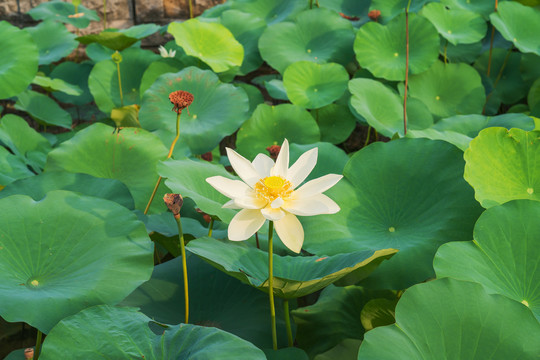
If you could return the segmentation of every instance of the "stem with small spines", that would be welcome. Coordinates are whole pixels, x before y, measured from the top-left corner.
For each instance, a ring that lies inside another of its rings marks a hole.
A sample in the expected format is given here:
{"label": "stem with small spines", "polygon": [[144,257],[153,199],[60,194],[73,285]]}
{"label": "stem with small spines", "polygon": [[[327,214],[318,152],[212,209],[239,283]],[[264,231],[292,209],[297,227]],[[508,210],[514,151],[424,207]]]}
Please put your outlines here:
{"label": "stem with small spines", "polygon": [[269,274],[269,296],[271,319],[271,325],[272,337],[273,349],[277,351],[277,341],[276,320],[274,300],[273,287],[273,221],[269,221],[268,246],[268,252]]}

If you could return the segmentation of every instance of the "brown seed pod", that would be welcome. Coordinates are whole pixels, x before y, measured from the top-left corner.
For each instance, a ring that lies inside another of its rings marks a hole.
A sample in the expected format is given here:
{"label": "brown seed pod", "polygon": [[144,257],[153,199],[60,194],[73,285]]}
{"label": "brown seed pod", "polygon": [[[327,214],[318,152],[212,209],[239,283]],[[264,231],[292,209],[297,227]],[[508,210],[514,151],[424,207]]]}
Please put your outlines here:
{"label": "brown seed pod", "polygon": [[193,102],[194,98],[194,96],[190,93],[186,91],[179,90],[173,92],[169,94],[169,99],[174,106],[172,110],[179,114],[181,113],[183,109],[188,107]]}

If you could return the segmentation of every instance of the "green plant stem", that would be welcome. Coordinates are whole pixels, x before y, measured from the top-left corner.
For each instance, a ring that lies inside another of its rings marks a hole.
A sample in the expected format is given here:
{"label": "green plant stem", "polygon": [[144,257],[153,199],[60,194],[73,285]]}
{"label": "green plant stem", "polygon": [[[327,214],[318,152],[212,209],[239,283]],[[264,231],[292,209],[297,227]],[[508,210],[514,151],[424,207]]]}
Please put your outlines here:
{"label": "green plant stem", "polygon": [[255,235],[256,241],[256,245],[258,249],[260,249],[259,238],[258,239],[258,234],[256,231]]}
{"label": "green plant stem", "polygon": [[192,0],[190,0],[188,1],[189,7],[189,14],[191,20],[193,17],[193,5]]}
{"label": "green plant stem", "polygon": [[316,121],[317,124],[319,124],[319,109],[315,109]]}
{"label": "green plant stem", "polygon": [[35,348],[33,360],[38,360],[40,354],[42,341],[42,333],[38,328],[37,333],[36,345]]}
{"label": "green plant stem", "polygon": [[211,218],[209,226],[208,235],[208,237],[211,237],[212,235],[213,230],[214,220],[215,219]]}
{"label": "green plant stem", "polygon": [[506,55],[502,65],[496,78],[493,87],[492,91],[487,95],[485,103],[482,111],[482,115],[484,115],[489,100],[492,95],[495,91],[498,84],[498,83],[502,77],[504,71],[514,47],[513,48],[513,44],[509,49]]}
{"label": "green plant stem", "polygon": [[371,130],[372,129],[370,125],[368,128],[366,140],[364,144],[364,147],[368,145],[369,143],[370,138]]}
{"label": "green plant stem", "polygon": [[180,215],[176,215],[174,216],[178,226],[179,236],[181,251],[182,262],[183,274],[184,289],[185,299],[185,324],[187,324],[189,319],[189,300],[188,285],[187,266],[185,246],[182,227],[181,222]]}
{"label": "green plant stem", "polygon": [[103,14],[104,26],[104,30],[107,29],[107,15],[106,10],[107,0],[103,0]]}
{"label": "green plant stem", "polygon": [[118,80],[119,88],[119,92],[121,101],[121,105],[122,107],[124,106],[123,97],[122,89],[121,78],[120,63],[118,62],[116,62],[117,68]]}
{"label": "green plant stem", "polygon": [[[179,137],[179,124],[180,120],[181,112],[177,113],[176,124],[176,135],[171,145],[167,158],[168,159],[171,157],[176,143]],[[162,179],[161,175],[159,177],[151,195],[151,196],[144,211],[145,216],[147,214],[152,203],[158,188]]]}
{"label": "green plant stem", "polygon": [[446,40],[444,48],[444,64],[446,65],[448,61],[447,60],[447,54],[448,40]]}
{"label": "green plant stem", "polygon": [[283,302],[284,312],[286,327],[288,343],[288,346],[291,347],[293,346],[293,339],[291,325],[289,307],[289,303],[288,299],[284,299]]}
{"label": "green plant stem", "polygon": [[404,101],[403,109],[404,127],[404,137],[407,133],[407,100],[408,84],[409,62],[409,9],[411,4],[411,0],[409,0],[408,5],[405,12],[406,28],[406,61],[405,78]]}
{"label": "green plant stem", "polygon": [[268,257],[269,269],[269,296],[271,319],[271,325],[273,348],[275,350],[277,350],[277,343],[276,320],[273,289],[273,221],[269,221],[268,246],[268,253],[269,259]]}
{"label": "green plant stem", "polygon": [[[488,60],[487,71],[486,73],[489,78],[490,75],[492,59],[492,53],[494,40],[495,32],[495,28],[492,24],[492,29],[490,41],[489,55]],[[498,0],[495,0],[495,3],[494,12],[497,12],[498,4]]]}

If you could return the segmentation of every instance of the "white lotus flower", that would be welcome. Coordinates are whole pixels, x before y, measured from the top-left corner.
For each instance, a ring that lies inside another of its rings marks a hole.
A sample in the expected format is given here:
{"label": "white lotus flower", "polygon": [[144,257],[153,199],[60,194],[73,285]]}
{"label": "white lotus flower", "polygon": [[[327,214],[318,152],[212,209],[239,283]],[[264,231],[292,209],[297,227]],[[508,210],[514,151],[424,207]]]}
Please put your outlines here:
{"label": "white lotus flower", "polygon": [[158,49],[160,53],[160,55],[164,58],[171,58],[175,57],[176,53],[176,50],[172,50],[171,48],[168,52],[164,47],[160,45]]}
{"label": "white lotus flower", "polygon": [[316,165],[317,155],[317,148],[312,149],[301,155],[297,162],[289,168],[289,142],[285,139],[275,163],[270,157],[264,154],[258,154],[252,163],[231,149],[226,149],[230,163],[238,175],[244,181],[230,179],[220,176],[206,178],[207,182],[224,195],[232,199],[223,206],[227,208],[242,209],[233,218],[228,228],[228,236],[230,240],[241,241],[249,238],[260,229],[266,220],[274,221],[275,230],[282,241],[287,247],[296,253],[300,252],[304,238],[304,232],[301,224],[295,215],[306,216],[336,213],[341,209],[335,202],[322,193],[334,185],[341,179],[343,175],[329,174],[307,182],[302,186],[296,189],[306,178]]}

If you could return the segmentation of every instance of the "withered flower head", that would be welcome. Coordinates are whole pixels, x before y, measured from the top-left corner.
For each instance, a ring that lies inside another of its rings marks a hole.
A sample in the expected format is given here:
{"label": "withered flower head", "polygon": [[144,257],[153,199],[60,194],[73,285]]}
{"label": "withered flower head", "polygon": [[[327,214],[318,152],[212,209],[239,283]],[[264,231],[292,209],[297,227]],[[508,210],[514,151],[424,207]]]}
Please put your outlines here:
{"label": "withered flower head", "polygon": [[278,155],[279,155],[280,149],[281,151],[281,146],[277,145],[273,145],[268,147],[265,149],[269,152],[270,156],[273,160],[276,160]]}
{"label": "withered flower head", "polygon": [[344,18],[351,21],[358,21],[360,18],[356,16],[351,16],[345,15],[345,14],[340,12],[339,15]]}
{"label": "withered flower head", "polygon": [[168,208],[173,214],[175,217],[179,217],[180,211],[183,204],[183,199],[181,195],[179,194],[174,194],[169,193],[165,194],[163,199],[165,203]]}
{"label": "withered flower head", "polygon": [[209,152],[202,154],[201,157],[203,160],[210,162],[213,160],[213,156],[212,152]]}
{"label": "withered flower head", "polygon": [[377,21],[381,14],[381,11],[379,10],[371,10],[370,12],[369,10],[368,16],[371,20],[376,21]]}
{"label": "withered flower head", "polygon": [[180,114],[183,109],[188,107],[193,102],[194,98],[192,94],[186,91],[179,90],[171,93],[169,95],[170,102],[174,105],[172,111],[174,111],[178,114]]}

